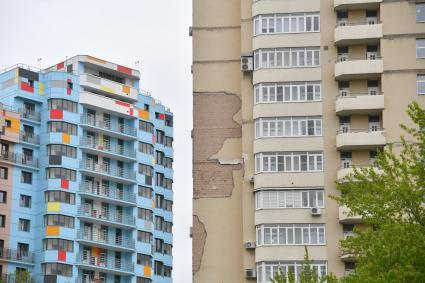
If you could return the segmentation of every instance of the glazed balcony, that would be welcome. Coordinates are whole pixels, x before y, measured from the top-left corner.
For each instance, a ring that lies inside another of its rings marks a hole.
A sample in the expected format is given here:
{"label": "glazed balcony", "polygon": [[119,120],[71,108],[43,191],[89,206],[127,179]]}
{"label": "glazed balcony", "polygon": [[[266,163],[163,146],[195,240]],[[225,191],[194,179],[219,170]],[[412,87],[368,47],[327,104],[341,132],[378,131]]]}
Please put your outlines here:
{"label": "glazed balcony", "polygon": [[340,206],[339,209],[339,222],[342,224],[357,224],[362,223],[362,217],[357,215],[353,215],[349,216],[350,210],[349,208],[342,206]]}
{"label": "glazed balcony", "polygon": [[77,256],[77,264],[76,262],[77,267],[85,269],[108,273],[108,274],[123,275],[134,275],[134,263],[129,261],[119,260],[112,257],[101,258],[89,256],[85,256],[79,253]]}
{"label": "glazed balcony", "polygon": [[33,252],[20,251],[18,250],[7,248],[0,248],[0,262],[4,262],[15,263],[25,264],[34,265],[35,260],[35,256]]}
{"label": "glazed balcony", "polygon": [[105,202],[106,201],[117,205],[126,206],[136,206],[136,195],[133,193],[126,190],[119,190],[115,188],[110,187],[101,185],[97,186],[93,183],[88,181],[84,181],[80,186],[79,193],[80,195],[84,195],[86,198]]}
{"label": "glazed balcony", "polygon": [[132,105],[128,103],[124,103],[124,102],[100,95],[89,92],[80,92],[80,103],[84,105],[88,105],[92,108],[104,111],[107,110],[111,113],[115,115],[121,116],[127,118],[137,118],[137,114],[138,114]]}
{"label": "glazed balcony", "polygon": [[348,10],[346,9],[355,10],[359,10],[374,9],[379,8],[380,4],[383,0],[334,0],[334,6],[335,10]]}
{"label": "glazed balcony", "polygon": [[135,228],[135,217],[124,213],[120,214],[109,211],[104,214],[100,211],[93,209],[85,207],[79,206],[77,211],[77,215],[79,218],[88,222],[97,223],[102,225],[106,225],[120,228],[133,229]]}
{"label": "glazed balcony", "polygon": [[129,237],[117,236],[111,233],[104,232],[99,230],[88,231],[78,230],[77,233],[77,241],[83,244],[97,247],[105,249],[109,249],[118,251],[131,252],[135,249],[135,241]]}
{"label": "glazed balcony", "polygon": [[368,93],[351,93],[345,96],[338,95],[336,101],[336,114],[346,116],[349,115],[376,115],[381,113],[384,109],[384,95],[368,95]]}
{"label": "glazed balcony", "polygon": [[122,161],[131,162],[136,159],[136,151],[125,146],[121,145],[117,145],[111,146],[110,142],[105,142],[101,143],[98,139],[92,139],[82,138],[80,141],[80,146],[85,152],[93,154],[97,154],[101,153],[103,156],[111,158]]}
{"label": "glazed balcony", "polygon": [[383,31],[382,24],[370,24],[366,22],[362,22],[360,23],[348,23],[342,26],[338,25],[334,31],[334,40],[336,45],[343,45],[366,44],[377,44],[383,36]]}
{"label": "glazed balcony", "polygon": [[86,116],[81,116],[81,126],[88,128],[91,130],[112,136],[118,138],[126,139],[127,140],[132,139],[136,139],[137,131],[135,127],[130,126],[126,124],[122,125],[118,124],[114,124],[109,121],[98,120],[94,118]]}
{"label": "glazed balcony", "polygon": [[383,72],[383,60],[379,57],[375,57],[375,59],[367,59],[366,56],[363,58],[346,58],[337,60],[334,70],[335,78],[338,80],[368,79],[375,79],[380,77]]}
{"label": "glazed balcony", "polygon": [[82,74],[80,77],[80,85],[86,89],[91,90],[97,93],[100,93],[106,96],[124,101],[134,103],[132,102],[137,102],[138,98],[138,92],[135,88],[110,80],[90,74]]}
{"label": "glazed balcony", "polygon": [[80,170],[86,175],[96,177],[101,177],[112,181],[117,182],[128,184],[132,184],[136,182],[136,176],[135,172],[131,172],[130,170],[116,166],[101,164],[92,161],[86,160],[82,160],[80,163]]}
{"label": "glazed balcony", "polygon": [[21,132],[20,135],[20,141],[25,143],[34,145],[39,146],[40,144],[39,136],[34,134],[24,133],[26,132]]}
{"label": "glazed balcony", "polygon": [[27,156],[20,153],[6,152],[1,152],[0,155],[0,162],[25,166],[35,168],[33,169],[38,169],[38,159],[34,157]]}
{"label": "glazed balcony", "polygon": [[29,111],[29,110],[24,108],[20,108],[19,111],[20,114],[22,119],[25,119],[37,122],[39,122],[41,121],[41,117],[40,113],[33,111]]}
{"label": "glazed balcony", "polygon": [[373,131],[366,129],[354,129],[338,130],[336,138],[336,146],[338,150],[358,150],[375,149],[386,145],[386,139],[382,128],[379,128]]}

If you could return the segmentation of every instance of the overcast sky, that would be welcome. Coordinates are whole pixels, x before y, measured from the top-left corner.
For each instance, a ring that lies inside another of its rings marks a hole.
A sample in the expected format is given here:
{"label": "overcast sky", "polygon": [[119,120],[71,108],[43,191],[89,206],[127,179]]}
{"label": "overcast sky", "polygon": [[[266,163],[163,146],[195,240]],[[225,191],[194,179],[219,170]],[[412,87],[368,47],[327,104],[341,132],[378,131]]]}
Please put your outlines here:
{"label": "overcast sky", "polygon": [[189,236],[189,228],[191,224],[192,190],[191,167],[191,142],[190,131],[192,127],[192,83],[190,70],[191,62],[191,39],[188,35],[188,30],[191,23],[191,0],[69,0],[65,1],[53,0],[0,0],[0,69],[19,63],[38,66],[37,58],[42,58],[41,65],[47,67],[65,60],[66,56],[71,57],[78,54],[89,54],[112,62],[131,67],[135,67],[134,61],[141,61],[141,88],[150,91],[154,97],[160,99],[164,105],[170,107],[175,116],[174,196],[174,246],[173,255],[174,259],[173,278],[176,283],[191,283],[191,242]]}

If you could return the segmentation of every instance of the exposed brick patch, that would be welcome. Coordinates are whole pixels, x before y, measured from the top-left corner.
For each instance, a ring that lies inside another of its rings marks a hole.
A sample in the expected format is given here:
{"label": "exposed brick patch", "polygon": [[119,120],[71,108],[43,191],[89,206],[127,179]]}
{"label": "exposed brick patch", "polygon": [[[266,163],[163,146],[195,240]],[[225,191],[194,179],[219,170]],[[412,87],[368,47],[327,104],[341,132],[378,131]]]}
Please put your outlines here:
{"label": "exposed brick patch", "polygon": [[204,252],[204,248],[207,236],[207,233],[205,229],[205,225],[199,220],[198,216],[194,215],[193,215],[192,238],[192,246],[197,248],[193,248],[192,257],[192,270],[193,276],[200,269],[202,258]]}

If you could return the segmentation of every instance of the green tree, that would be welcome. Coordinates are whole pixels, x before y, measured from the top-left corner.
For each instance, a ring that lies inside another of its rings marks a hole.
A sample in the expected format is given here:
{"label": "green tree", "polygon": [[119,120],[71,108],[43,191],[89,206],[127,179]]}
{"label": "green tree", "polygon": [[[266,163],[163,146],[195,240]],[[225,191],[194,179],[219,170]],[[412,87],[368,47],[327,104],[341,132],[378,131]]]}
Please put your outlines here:
{"label": "green tree", "polygon": [[352,283],[356,282],[367,283],[376,283],[425,282],[425,153],[425,110],[418,103],[414,102],[409,105],[407,112],[414,124],[413,128],[401,125],[408,137],[402,136],[400,144],[390,144],[378,153],[374,166],[369,168],[354,168],[354,173],[349,175],[337,184],[337,189],[342,193],[338,196],[332,196],[340,205],[348,207],[351,215],[358,215],[362,217],[365,224],[364,229],[355,229],[355,236],[341,242],[342,249],[348,252],[353,253],[356,259],[356,269],[351,275],[341,279],[342,282]]}

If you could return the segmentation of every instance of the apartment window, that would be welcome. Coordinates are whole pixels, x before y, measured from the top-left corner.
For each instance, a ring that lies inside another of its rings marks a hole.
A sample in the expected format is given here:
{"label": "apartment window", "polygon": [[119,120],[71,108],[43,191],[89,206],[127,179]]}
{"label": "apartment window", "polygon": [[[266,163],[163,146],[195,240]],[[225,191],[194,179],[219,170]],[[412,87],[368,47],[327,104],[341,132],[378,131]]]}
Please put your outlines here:
{"label": "apartment window", "polygon": [[260,191],[256,193],[256,209],[269,209],[292,208],[311,208],[315,207],[322,208],[324,207],[324,189],[316,190],[296,189],[298,190],[282,190]]}
{"label": "apartment window", "polygon": [[172,223],[168,221],[165,221],[163,217],[157,216],[155,216],[155,229],[159,231],[167,232],[168,233],[172,233]]}
{"label": "apartment window", "polygon": [[163,207],[162,208],[167,211],[170,211],[171,213],[172,209],[173,202],[169,200],[164,199],[163,203]]}
{"label": "apartment window", "polygon": [[152,283],[152,280],[147,278],[140,277],[136,277],[136,283]]}
{"label": "apartment window", "polygon": [[77,134],[77,125],[61,121],[49,121],[48,124],[48,131],[51,132],[64,133],[76,136]]}
{"label": "apartment window", "polygon": [[172,190],[172,188],[173,180],[168,178],[164,178],[163,186],[164,188]]}
{"label": "apartment window", "polygon": [[47,179],[64,179],[72,181],[76,181],[76,171],[74,170],[58,167],[51,167],[46,169],[46,175]]}
{"label": "apartment window", "polygon": [[255,130],[256,138],[269,137],[291,137],[314,136],[322,136],[322,121],[321,117],[279,117],[277,118],[260,118],[255,121]]}
{"label": "apartment window", "polygon": [[43,275],[55,275],[67,277],[72,277],[72,265],[57,263],[43,263],[42,265]]}
{"label": "apartment window", "polygon": [[147,176],[153,176],[153,167],[143,164],[139,164],[139,171],[138,169],[139,174],[141,174]]}
{"label": "apartment window", "polygon": [[0,215],[0,227],[4,228],[6,224],[6,216],[4,215]]}
{"label": "apartment window", "polygon": [[22,171],[21,174],[21,183],[32,184],[32,173],[30,172]]}
{"label": "apartment window", "polygon": [[264,34],[287,33],[317,32],[320,30],[320,17],[319,13],[299,13],[295,14],[283,14],[265,15],[261,15],[254,17],[254,35]]}
{"label": "apartment window", "polygon": [[416,22],[425,22],[425,3],[416,3]]}
{"label": "apartment window", "polygon": [[7,180],[8,178],[8,168],[4,167],[0,167],[0,179],[2,179]]}
{"label": "apartment window", "polygon": [[[48,109],[50,110],[57,109],[66,111],[71,112],[77,113],[78,111],[78,104],[75,102],[63,99],[49,99],[48,102]],[[68,88],[72,89],[72,83],[71,83],[70,87],[68,82]]]}
{"label": "apartment window", "polygon": [[152,222],[153,220],[153,212],[150,210],[142,208],[138,208],[138,218],[143,220]]}
{"label": "apartment window", "polygon": [[154,153],[154,148],[152,144],[145,143],[143,142],[139,142],[139,152],[141,152],[146,154],[153,155]]}
{"label": "apartment window", "polygon": [[6,128],[11,128],[12,124],[11,120],[7,119],[5,120],[6,124]]}
{"label": "apartment window", "polygon": [[139,121],[139,130],[150,133],[153,133],[154,126],[151,123],[140,120]]}
{"label": "apartment window", "polygon": [[150,108],[149,104],[144,104],[143,108],[145,112],[146,111],[149,111],[150,109]]}
{"label": "apartment window", "polygon": [[7,203],[7,192],[5,191],[0,191],[0,203],[4,203],[3,204]]}
{"label": "apartment window", "polygon": [[73,252],[74,250],[74,242],[69,240],[54,238],[50,238],[48,239],[44,239],[43,242],[43,249],[46,250],[62,250],[68,252]]}
{"label": "apartment window", "polygon": [[30,220],[26,219],[24,219],[20,218],[19,221],[19,226],[18,230],[21,231],[26,232],[30,232]]}
{"label": "apartment window", "polygon": [[165,266],[164,264],[164,269],[163,269],[164,271],[163,276],[166,277],[171,277],[172,275],[172,267],[168,266]]}
{"label": "apartment window", "polygon": [[44,216],[44,225],[47,226],[59,226],[73,229],[74,227],[74,218],[69,216],[62,215],[56,214],[50,214]]}
{"label": "apartment window", "polygon": [[160,151],[156,151],[156,164],[165,166],[165,153]]}
{"label": "apartment window", "polygon": [[152,188],[144,186],[139,185],[138,188],[138,195],[141,197],[147,198],[151,199],[152,197],[152,190],[153,192]]}
{"label": "apartment window", "polygon": [[137,231],[137,240],[140,242],[147,243],[151,244],[152,242],[153,237],[152,233],[144,231],[139,231],[141,230]]}
{"label": "apartment window", "polygon": [[155,175],[155,183],[158,187],[159,186],[163,187],[164,185],[164,181],[165,179],[164,174],[156,172]]}
{"label": "apartment window", "polygon": [[49,156],[65,156],[71,158],[76,158],[76,149],[77,148],[66,145],[60,144],[49,144],[47,147],[47,151]]}
{"label": "apartment window", "polygon": [[315,172],[323,170],[323,156],[322,152],[278,152],[274,153],[259,153],[255,155],[256,165],[256,173],[265,172]]}
{"label": "apartment window", "polygon": [[163,264],[163,263],[159,261],[155,261],[154,264],[154,274],[157,275],[162,276]]}
{"label": "apartment window", "polygon": [[[423,95],[425,95],[425,75],[417,75],[417,93]],[[1,169],[3,167],[0,167],[0,171]],[[1,174],[1,170],[0,172]]]}
{"label": "apartment window", "polygon": [[137,264],[140,265],[147,266],[151,267],[152,265],[152,257],[148,255],[138,253],[137,256]]}
{"label": "apartment window", "polygon": [[20,195],[20,207],[29,208],[31,208],[31,205],[32,197],[27,195]]}
{"label": "apartment window", "polygon": [[173,127],[173,116],[166,114],[165,113],[165,118],[164,123],[165,121],[165,126],[172,127]]}
{"label": "apartment window", "polygon": [[257,246],[266,245],[325,245],[325,224],[275,224],[271,225],[267,224],[268,225],[260,225],[256,227],[257,239]]}
{"label": "apartment window", "polygon": [[172,137],[165,136],[164,145],[168,147],[172,147],[173,139]]}
{"label": "apartment window", "polygon": [[286,68],[309,67],[316,67],[320,66],[320,47],[306,47],[304,48],[288,48],[266,49],[259,49],[254,52],[254,69],[267,68]]}
{"label": "apartment window", "polygon": [[164,144],[165,142],[165,133],[163,131],[157,130],[156,133],[156,142],[160,144]]}
{"label": "apartment window", "polygon": [[[287,262],[289,261],[281,262],[274,261],[272,262],[261,262],[257,263],[257,283],[269,283],[271,278],[279,271],[281,271],[287,275],[288,275],[289,271],[293,274],[295,278],[299,278],[302,268],[303,262],[299,261],[300,262]],[[327,266],[326,262],[322,261],[316,261],[310,266],[317,271],[319,277],[324,277],[327,273]]]}
{"label": "apartment window", "polygon": [[59,202],[74,205],[75,203],[75,194],[63,191],[58,191],[60,190],[52,191],[54,190],[50,191],[46,191],[45,194],[45,201],[48,202]]}
{"label": "apartment window", "polygon": [[321,83],[313,81],[311,82],[300,82],[278,83],[274,83],[258,84],[254,86],[255,103],[267,103],[290,102],[306,102],[321,101]]}
{"label": "apartment window", "polygon": [[163,253],[166,255],[170,255],[171,257],[172,253],[172,245],[165,243],[164,242],[163,249]]}

